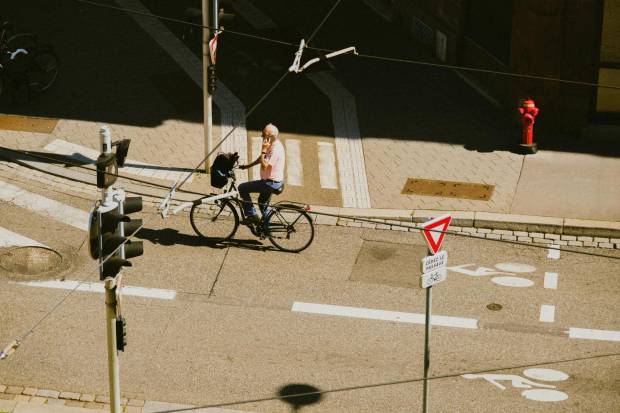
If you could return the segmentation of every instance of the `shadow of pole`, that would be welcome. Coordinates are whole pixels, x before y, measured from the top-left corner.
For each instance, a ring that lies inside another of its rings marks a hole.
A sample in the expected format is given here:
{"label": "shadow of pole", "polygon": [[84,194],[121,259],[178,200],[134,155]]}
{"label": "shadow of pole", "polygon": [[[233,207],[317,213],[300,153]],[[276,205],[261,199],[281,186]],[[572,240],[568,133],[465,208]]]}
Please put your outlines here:
{"label": "shadow of pole", "polygon": [[278,392],[278,396],[282,398],[282,401],[291,405],[292,412],[300,412],[301,407],[317,403],[322,399],[322,395],[318,393],[321,390],[311,385],[294,383],[281,387]]}

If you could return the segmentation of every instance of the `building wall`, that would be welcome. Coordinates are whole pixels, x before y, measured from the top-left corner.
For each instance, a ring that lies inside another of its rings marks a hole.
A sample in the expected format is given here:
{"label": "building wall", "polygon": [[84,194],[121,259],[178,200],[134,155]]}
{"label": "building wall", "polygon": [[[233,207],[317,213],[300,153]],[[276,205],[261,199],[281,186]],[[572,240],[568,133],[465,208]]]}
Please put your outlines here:
{"label": "building wall", "polygon": [[[620,1],[614,0],[606,0],[604,7],[601,40],[600,67],[598,77],[598,83],[620,87]],[[604,88],[599,88],[597,96],[596,109],[598,113],[605,113],[620,114],[620,90],[616,90]]]}

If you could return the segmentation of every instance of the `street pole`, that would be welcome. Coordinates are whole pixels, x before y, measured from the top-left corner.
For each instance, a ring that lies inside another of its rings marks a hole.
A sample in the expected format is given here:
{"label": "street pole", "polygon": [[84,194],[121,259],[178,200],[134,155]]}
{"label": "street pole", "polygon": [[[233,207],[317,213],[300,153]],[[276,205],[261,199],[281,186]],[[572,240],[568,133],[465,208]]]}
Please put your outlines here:
{"label": "street pole", "polygon": [[432,293],[432,286],[429,286],[426,290],[426,300],[425,323],[425,336],[424,353],[423,396],[423,413],[428,413],[429,410],[427,402],[428,395],[429,391],[428,379],[428,373],[430,365],[430,352],[429,345],[431,326],[431,315]]}
{"label": "street pole", "polygon": [[116,321],[117,317],[116,310],[117,306],[116,295],[116,288],[115,279],[109,278],[105,280],[105,293],[106,315],[107,339],[108,361],[109,389],[111,413],[121,413],[120,400],[120,383],[119,366],[116,336]]}
{"label": "street pole", "polygon": [[[209,50],[210,30],[207,28],[210,27],[210,17],[211,11],[209,5],[209,0],[202,0],[202,22],[203,26],[202,37],[203,69],[203,88],[204,104],[203,104],[205,152],[205,159],[212,150],[213,146],[212,107],[212,97],[209,92],[208,81],[208,74],[211,63],[210,61]],[[209,173],[211,158],[205,160],[205,172]],[[217,7],[217,0],[212,0],[214,7]]]}

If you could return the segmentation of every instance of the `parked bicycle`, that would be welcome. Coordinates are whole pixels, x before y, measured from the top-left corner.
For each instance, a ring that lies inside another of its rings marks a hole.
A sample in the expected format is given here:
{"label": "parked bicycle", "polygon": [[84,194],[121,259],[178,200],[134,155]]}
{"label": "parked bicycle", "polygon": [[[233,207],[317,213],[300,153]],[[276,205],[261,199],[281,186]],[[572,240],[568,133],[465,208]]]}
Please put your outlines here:
{"label": "parked bicycle", "polygon": [[[240,224],[240,220],[245,218],[242,206],[243,201],[238,197],[235,172],[239,164],[235,161],[234,165],[228,173],[229,186],[224,194],[211,194],[191,202],[182,203],[171,212],[175,214],[191,206],[190,215],[190,223],[197,235],[211,242],[222,242],[231,239],[235,234]],[[288,252],[299,252],[304,250],[312,243],[314,236],[314,224],[308,212],[310,208],[305,205],[288,201],[283,201],[268,205],[266,216],[262,217],[258,222],[247,225],[252,233],[262,240],[268,238],[271,243],[280,250]],[[161,213],[165,217],[169,211],[165,207]]]}
{"label": "parked bicycle", "polygon": [[51,46],[38,43],[36,35],[29,33],[13,34],[13,26],[5,20],[0,27],[0,95],[9,91],[14,101],[21,92],[29,96],[30,92],[39,93],[43,92],[50,88],[58,76],[59,68],[59,59]]}

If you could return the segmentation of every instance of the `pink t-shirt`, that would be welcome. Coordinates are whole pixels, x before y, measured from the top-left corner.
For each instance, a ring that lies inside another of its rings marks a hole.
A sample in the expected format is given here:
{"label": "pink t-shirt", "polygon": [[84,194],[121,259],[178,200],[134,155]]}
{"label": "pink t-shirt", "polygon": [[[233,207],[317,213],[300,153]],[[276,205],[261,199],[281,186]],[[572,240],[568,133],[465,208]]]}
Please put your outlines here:
{"label": "pink t-shirt", "polygon": [[265,159],[269,165],[264,169],[261,165],[260,173],[261,179],[269,179],[282,182],[284,179],[285,151],[282,144],[279,140],[275,140],[265,156]]}

